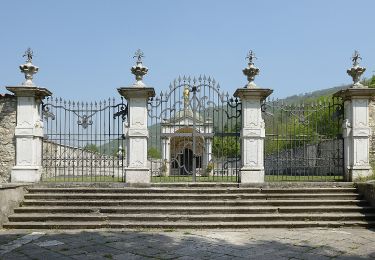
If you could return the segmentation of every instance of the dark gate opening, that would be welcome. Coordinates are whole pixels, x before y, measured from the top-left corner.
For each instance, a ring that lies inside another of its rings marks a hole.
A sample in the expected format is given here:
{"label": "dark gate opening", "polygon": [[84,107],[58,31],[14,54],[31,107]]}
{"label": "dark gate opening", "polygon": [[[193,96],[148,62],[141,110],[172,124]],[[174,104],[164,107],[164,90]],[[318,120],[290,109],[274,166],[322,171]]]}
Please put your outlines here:
{"label": "dark gate opening", "polygon": [[123,100],[117,103],[115,99],[110,99],[92,103],[67,101],[60,99],[51,97],[46,99],[42,106],[44,125],[44,135],[42,157],[43,155],[43,166],[42,181],[47,182],[112,182],[125,181],[124,171],[126,159],[126,149],[125,141],[123,137],[123,123],[127,115],[127,107]]}
{"label": "dark gate opening", "polygon": [[265,169],[266,181],[344,181],[344,154],[342,132],[343,106],[342,101],[336,98],[328,99],[323,98],[313,103],[295,105],[285,104],[280,101],[271,101],[265,102],[262,106],[263,117],[265,121],[266,135],[264,156],[265,154]]}
{"label": "dark gate opening", "polygon": [[184,77],[176,80],[170,86],[169,90],[150,100],[148,108],[149,120],[149,137],[148,158],[151,170],[153,182],[180,182],[201,181],[239,182],[240,157],[241,102],[235,99],[220,91],[220,87],[212,78],[201,77],[194,79]]}

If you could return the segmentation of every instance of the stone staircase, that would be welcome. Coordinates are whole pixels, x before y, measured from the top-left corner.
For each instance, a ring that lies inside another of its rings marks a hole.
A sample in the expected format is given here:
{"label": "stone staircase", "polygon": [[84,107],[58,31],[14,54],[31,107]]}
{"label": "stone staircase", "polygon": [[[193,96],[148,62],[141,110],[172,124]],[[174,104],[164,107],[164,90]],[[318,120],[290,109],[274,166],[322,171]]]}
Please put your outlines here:
{"label": "stone staircase", "polygon": [[123,187],[30,187],[20,206],[14,210],[14,214],[9,216],[9,222],[4,224],[4,228],[31,229],[80,229],[103,228],[161,228],[165,229],[192,228],[256,228],[265,227],[274,228],[331,227],[352,226],[375,227],[375,209],[359,195],[357,189],[349,185],[342,187],[262,187],[237,187],[233,185],[207,185],[189,187],[174,185],[147,187],[149,188]]}

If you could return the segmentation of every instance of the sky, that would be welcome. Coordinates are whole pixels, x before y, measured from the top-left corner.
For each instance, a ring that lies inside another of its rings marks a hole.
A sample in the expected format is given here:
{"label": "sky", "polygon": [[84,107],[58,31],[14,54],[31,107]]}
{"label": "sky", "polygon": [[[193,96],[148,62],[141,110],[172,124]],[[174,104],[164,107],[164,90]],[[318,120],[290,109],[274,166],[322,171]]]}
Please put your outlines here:
{"label": "sky", "polygon": [[198,76],[202,74],[213,77],[220,83],[221,88],[232,94],[247,81],[241,70],[247,65],[245,58],[248,51],[253,50],[257,57],[256,66],[260,68],[260,74],[255,81],[259,87],[275,89],[273,96],[279,98],[350,83],[351,79],[345,72],[351,65],[351,55],[357,49],[363,58],[361,64],[367,68],[364,77],[369,77],[375,73],[375,24],[374,20],[375,0],[317,0],[311,1],[293,0],[273,1],[227,0],[166,0],[108,1],[86,0],[42,1],[0,0],[0,79],[1,93],[7,92],[4,86],[19,85],[24,79],[17,66],[24,63],[23,53],[30,46],[35,55],[33,63],[41,68],[33,80],[38,86],[48,88],[55,96],[71,100],[93,101],[118,96],[117,88],[131,85],[135,80],[129,69],[134,64],[133,53],[139,48],[145,53],[144,64],[149,70],[143,81],[158,92],[166,90],[171,82],[180,75]]}

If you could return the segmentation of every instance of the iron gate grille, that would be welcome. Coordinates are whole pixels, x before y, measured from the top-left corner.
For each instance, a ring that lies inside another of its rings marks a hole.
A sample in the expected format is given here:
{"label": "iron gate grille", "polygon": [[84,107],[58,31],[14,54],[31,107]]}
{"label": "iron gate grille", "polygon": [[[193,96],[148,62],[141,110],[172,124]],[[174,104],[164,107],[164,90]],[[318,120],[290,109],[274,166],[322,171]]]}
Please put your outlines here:
{"label": "iron gate grille", "polygon": [[43,169],[42,180],[46,182],[57,182],[55,181],[74,182],[124,181],[124,169],[126,160],[125,141],[123,137],[123,122],[127,115],[127,107],[123,100],[116,102],[115,98],[91,103],[66,101],[62,99],[49,97],[42,105],[45,133],[43,143]]}
{"label": "iron gate grille", "polygon": [[293,105],[285,104],[280,101],[271,101],[265,102],[262,106],[262,110],[266,128],[265,151],[265,170],[266,180],[271,181],[341,181],[344,177],[344,156],[342,132],[343,105],[341,100],[334,98],[329,100],[322,99],[314,103],[308,104]]}
{"label": "iron gate grille", "polygon": [[153,182],[215,181],[226,182],[239,182],[240,155],[241,104],[239,100],[231,98],[226,94],[220,91],[220,86],[212,78],[203,76],[196,79],[185,77],[180,77],[171,84],[168,91],[162,93],[158,96],[149,100],[148,108],[150,132],[148,154]]}

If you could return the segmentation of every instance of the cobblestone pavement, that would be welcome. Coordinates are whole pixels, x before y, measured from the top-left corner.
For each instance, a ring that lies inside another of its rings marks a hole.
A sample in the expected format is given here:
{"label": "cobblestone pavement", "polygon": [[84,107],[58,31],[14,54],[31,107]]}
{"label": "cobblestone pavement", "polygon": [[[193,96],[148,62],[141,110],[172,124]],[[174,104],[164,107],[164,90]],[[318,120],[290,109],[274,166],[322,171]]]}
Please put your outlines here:
{"label": "cobblestone pavement", "polygon": [[185,230],[181,231],[171,230],[138,230],[134,231],[119,230],[43,231],[38,232],[32,231],[16,231],[0,230],[0,259],[8,260],[45,259],[61,260],[66,259],[261,259],[310,259],[314,260],[337,259],[375,259],[375,230],[357,228],[333,229],[324,228],[314,229],[273,229],[231,230]]}

